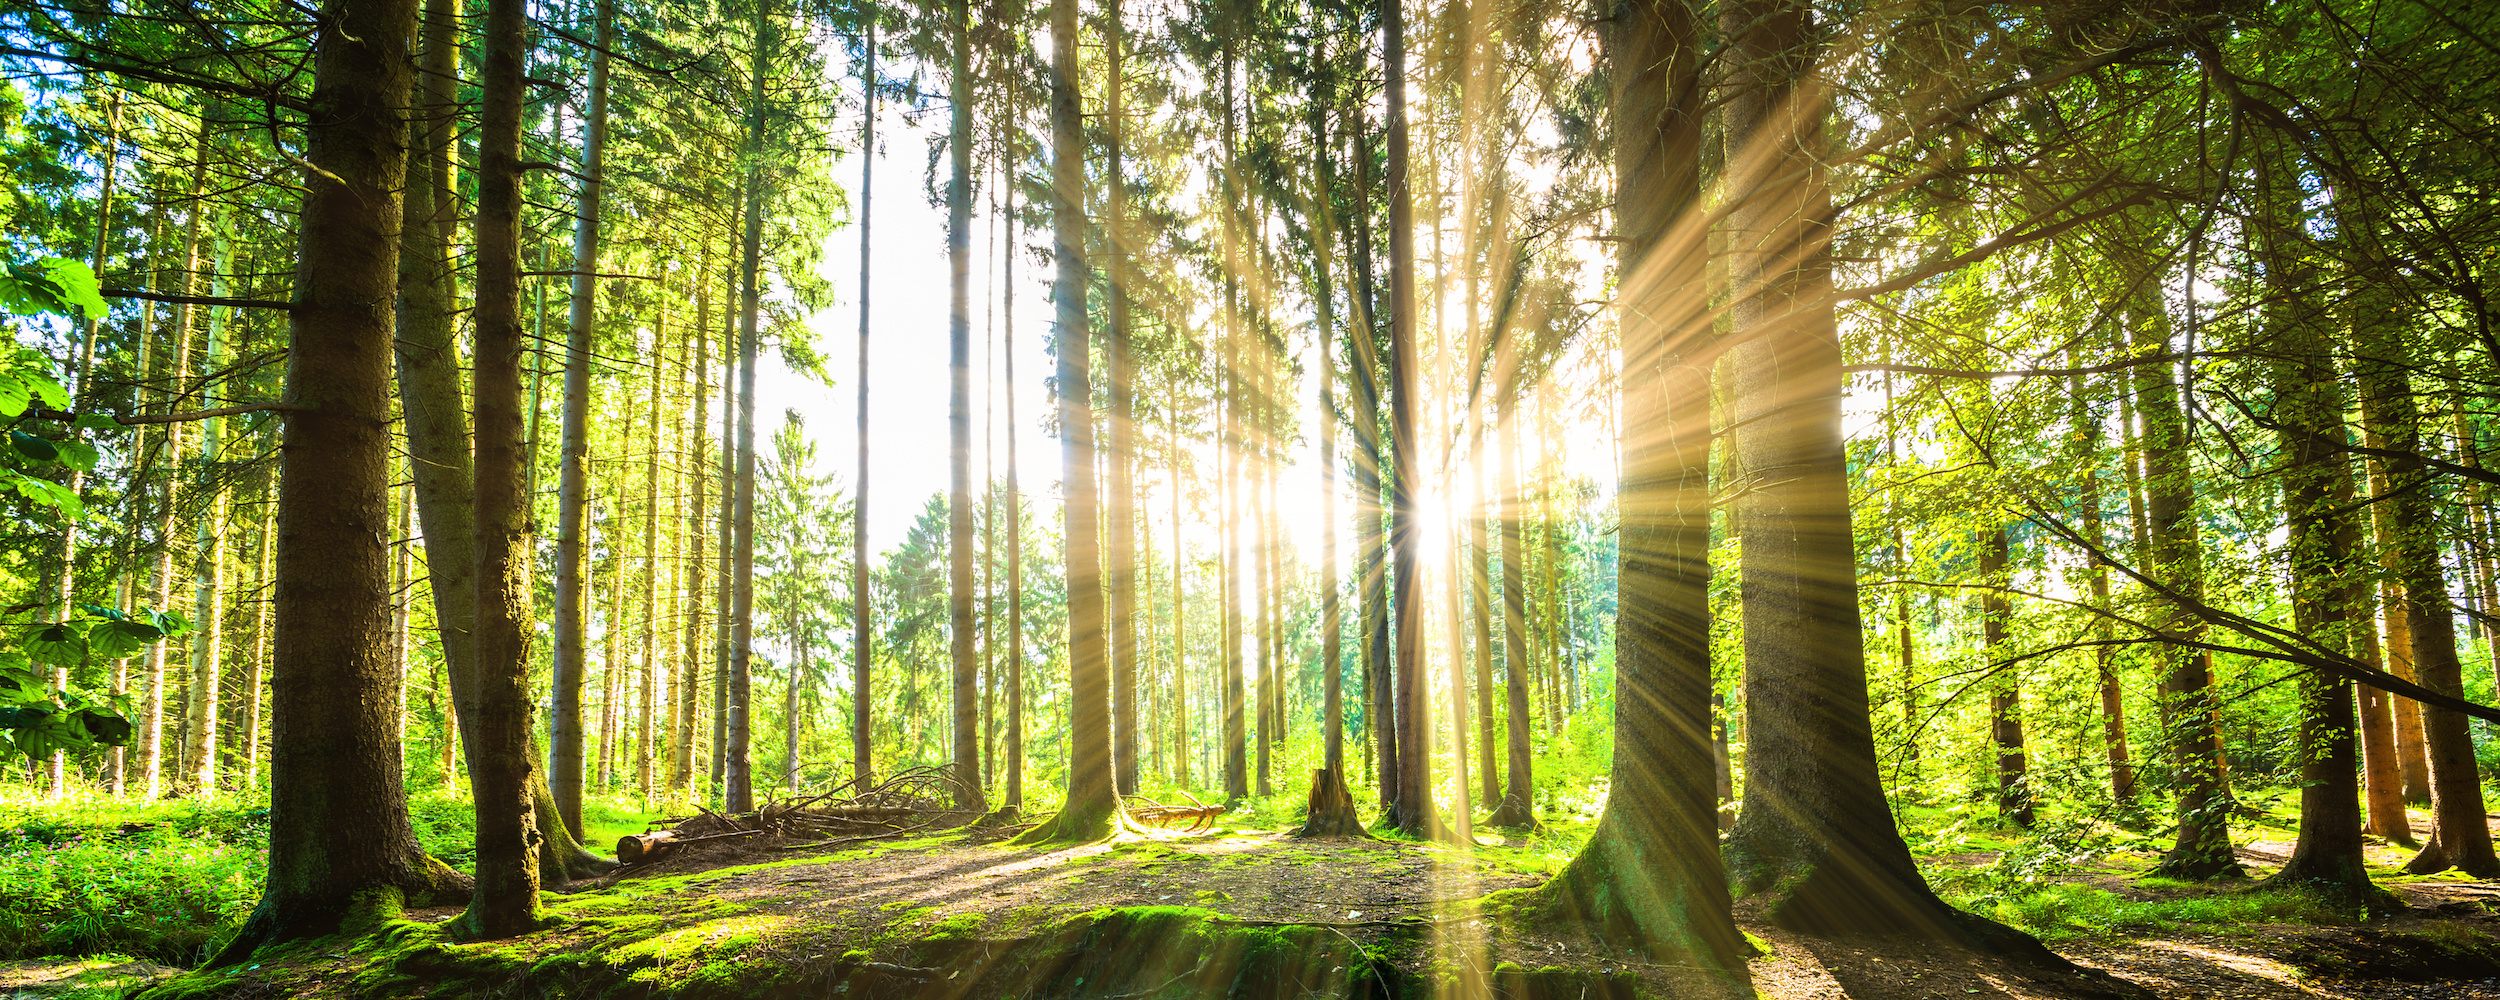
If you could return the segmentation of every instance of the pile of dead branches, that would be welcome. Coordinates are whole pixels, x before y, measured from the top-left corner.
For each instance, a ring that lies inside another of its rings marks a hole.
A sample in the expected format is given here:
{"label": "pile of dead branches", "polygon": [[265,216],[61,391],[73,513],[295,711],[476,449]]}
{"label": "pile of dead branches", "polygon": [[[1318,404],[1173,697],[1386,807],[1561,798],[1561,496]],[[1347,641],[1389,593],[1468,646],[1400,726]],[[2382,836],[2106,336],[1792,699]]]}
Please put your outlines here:
{"label": "pile of dead branches", "polygon": [[863,791],[853,793],[849,781],[812,796],[770,799],[754,812],[722,813],[698,806],[696,815],[658,820],[645,833],[621,838],[616,846],[619,862],[628,865],[652,862],[695,844],[760,838],[775,841],[775,849],[817,848],[900,837],[965,825],[981,818],[981,812],[954,809],[956,783],[949,766],[904,769]]}
{"label": "pile of dead branches", "polygon": [[1227,807],[1221,804],[1209,805],[1183,790],[1182,795],[1192,803],[1186,806],[1167,805],[1142,795],[1128,795],[1123,797],[1125,808],[1132,819],[1143,824],[1169,826],[1184,820],[1189,822],[1185,832],[1194,833],[1203,832],[1211,828],[1219,817],[1227,811]]}

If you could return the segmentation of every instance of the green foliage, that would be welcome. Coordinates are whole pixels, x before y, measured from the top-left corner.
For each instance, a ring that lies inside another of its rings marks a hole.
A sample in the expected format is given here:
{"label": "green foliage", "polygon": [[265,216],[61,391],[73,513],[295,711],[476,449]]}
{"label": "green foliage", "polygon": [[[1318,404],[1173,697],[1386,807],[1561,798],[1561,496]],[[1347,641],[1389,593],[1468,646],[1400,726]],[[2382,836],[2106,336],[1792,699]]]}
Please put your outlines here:
{"label": "green foliage", "polygon": [[54,807],[17,812],[0,829],[0,959],[51,956],[127,955],[172,965],[197,964],[238,927],[257,901],[267,862],[267,810],[174,804],[150,809]]}
{"label": "green foliage", "polygon": [[2189,925],[2212,930],[2247,924],[2278,923],[2329,925],[2355,923],[2364,915],[2341,913],[2327,908],[2309,894],[2271,891],[2237,891],[2152,900],[2133,900],[2089,885],[2062,883],[2042,886],[1986,904],[1947,897],[1949,901],[2052,942],[2111,934],[2167,933]]}

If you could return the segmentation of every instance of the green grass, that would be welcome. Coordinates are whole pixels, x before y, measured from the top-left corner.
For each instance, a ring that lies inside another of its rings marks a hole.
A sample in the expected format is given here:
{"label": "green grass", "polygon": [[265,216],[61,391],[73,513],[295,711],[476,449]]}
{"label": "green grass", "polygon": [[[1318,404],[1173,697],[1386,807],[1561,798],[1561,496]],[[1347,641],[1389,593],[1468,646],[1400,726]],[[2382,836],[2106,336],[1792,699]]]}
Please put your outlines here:
{"label": "green grass", "polygon": [[2109,935],[2162,933],[2193,925],[2210,929],[2261,923],[2289,923],[2325,925],[2354,923],[2359,915],[2330,910],[2306,894],[2260,891],[2239,891],[2157,900],[2130,900],[2091,886],[2062,883],[1989,901],[1948,897],[1948,901],[2053,942]]}

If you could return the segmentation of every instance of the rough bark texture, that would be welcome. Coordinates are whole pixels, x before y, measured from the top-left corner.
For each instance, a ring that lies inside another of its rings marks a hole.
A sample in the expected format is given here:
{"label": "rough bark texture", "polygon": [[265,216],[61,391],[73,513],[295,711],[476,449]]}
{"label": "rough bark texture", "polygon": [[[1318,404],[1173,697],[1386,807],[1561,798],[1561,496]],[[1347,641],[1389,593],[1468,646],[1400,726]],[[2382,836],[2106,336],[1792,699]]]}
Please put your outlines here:
{"label": "rough bark texture", "polygon": [[[864,31],[864,96],[862,176],[860,195],[861,262],[856,401],[857,453],[852,546],[853,656],[852,751],[854,788],[862,794],[872,787],[872,698],[873,608],[870,601],[870,566],[867,544],[870,476],[869,395],[871,264],[870,230],[877,102],[876,37],[873,17]],[[1009,355],[1010,390],[1012,395],[1012,354]]]}
{"label": "rough bark texture", "polygon": [[1090,348],[1085,289],[1088,281],[1083,214],[1083,148],[1079,117],[1078,17],[1075,0],[1053,0],[1050,109],[1053,169],[1053,257],[1057,264],[1054,332],[1065,495],[1063,515],[1068,602],[1070,706],[1070,758],[1067,794],[1061,811],[1018,839],[1019,843],[1088,841],[1102,838],[1125,825],[1125,811],[1116,793],[1111,756],[1109,668],[1106,646],[1095,475],[1094,416],[1091,403]]}
{"label": "rough bark texture", "polygon": [[520,321],[520,153],[526,15],[520,0],[488,0],[479,137],[481,170],[475,228],[477,248],[474,416],[476,438],[474,498],[477,579],[473,725],[467,726],[468,765],[476,808],[477,885],[463,925],[471,932],[493,939],[532,931],[538,922],[536,832],[533,826],[531,715],[528,680],[532,626],[530,570],[528,464],[520,373],[526,344]]}
{"label": "rough bark texture", "polygon": [[421,852],[410,824],[398,755],[389,735],[388,575],[391,303],[395,284],[411,71],[408,47],[417,12],[415,0],[332,0],[317,23],[313,95],[306,133],[303,201],[287,374],[287,400],[304,408],[287,413],[282,431],[274,630],[269,869],[264,896],[215,965],[242,962],[262,943],[334,932],[353,915],[388,916],[402,903],[427,901],[462,888],[459,877]]}
{"label": "rough bark texture", "polygon": [[[1997,673],[1991,692],[1991,730],[1997,753],[1997,794],[1999,818],[2027,829],[2034,825],[2035,811],[2029,782],[2018,674],[2007,664],[2007,620],[2011,614],[2011,597],[2002,589],[1983,590],[1982,655]],[[2006,587],[2011,545],[2007,528],[2001,526],[1990,533],[1981,550],[1980,573],[1993,587]]]}
{"label": "rough bark texture", "polygon": [[[2344,653],[2356,652],[2355,631],[2370,628],[2367,562],[2353,500],[2352,476],[2336,441],[2344,437],[2345,396],[2324,343],[2312,326],[2320,317],[2304,305],[2305,269],[2283,255],[2270,253],[2266,272],[2279,293],[2276,315],[2275,416],[2286,427],[2278,436],[2286,462],[2281,474],[2289,529],[2289,557],[2295,630],[2319,644]],[[2267,883],[2313,895],[2340,912],[2391,912],[2403,907],[2393,895],[2371,882],[2365,864],[2361,805],[2356,780],[2357,750],[2352,682],[2313,671],[2301,680],[2302,785],[2298,835],[2292,857]]]}
{"label": "rough bark texture", "polygon": [[[425,544],[427,575],[452,696],[443,741],[445,783],[453,780],[453,748],[475,730],[477,569],[470,432],[461,383],[462,360],[453,337],[454,282],[448,251],[457,216],[452,203],[449,146],[455,100],[458,0],[430,0],[425,15],[424,107],[411,123],[412,170],[402,231],[396,351],[397,385],[418,519]],[[541,874],[581,879],[613,869],[615,863],[587,851],[557,819],[550,790],[538,779],[532,792],[541,840]]]}
{"label": "rough bark texture", "polygon": [[[1843,381],[1824,224],[1830,209],[1821,160],[1827,103],[1809,81],[1820,47],[1805,4],[1796,0],[1742,0],[1720,9],[1737,88],[1724,107],[1733,189],[1751,193],[1728,213],[1733,334],[1756,342],[1738,361],[1736,419],[1749,422],[1735,444],[1740,466],[1755,488],[1732,512],[1733,529],[1744,537],[1746,781],[1744,807],[1723,851],[1731,883],[1739,895],[1758,897],[1771,921],[1804,933],[1902,935],[1980,947],[2051,964],[2060,961],[2027,936],[1948,908],[1924,883],[1892,821],[1873,748],[1841,427]],[[1701,823],[1707,823],[1708,758],[1698,743],[1707,731],[1707,660],[1674,704],[1690,706],[1694,760],[1687,772]],[[1706,649],[1705,569],[1692,582],[1690,643]],[[1695,259],[1679,283],[1698,283],[1703,235],[1694,222],[1670,244]],[[1705,426],[1707,403],[1695,398],[1674,426]],[[1617,693],[1619,734],[1654,728],[1620,718],[1627,696]],[[1694,366],[1685,393],[1706,394],[1705,368]],[[1696,439],[1687,463],[1704,470],[1707,445]],[[1657,424],[1626,412],[1626,432]],[[1706,532],[1706,513],[1693,512],[1691,532]]]}
{"label": "rough bark texture", "polygon": [[1506,774],[1497,806],[1485,822],[1488,826],[1516,829],[1533,829],[1539,825],[1533,809],[1534,788],[1528,665],[1530,661],[1522,543],[1523,513],[1517,467],[1519,413],[1515,391],[1506,395],[1497,426],[1498,471],[1497,495],[1502,571],[1500,587],[1504,620],[1505,754]]}
{"label": "rough bark texture", "polygon": [[1124,60],[1127,41],[1120,0],[1107,0],[1104,9],[1108,86],[1105,148],[1109,220],[1106,235],[1106,360],[1110,411],[1107,420],[1104,568],[1112,676],[1113,767],[1118,792],[1132,795],[1139,791],[1137,684],[1140,656],[1137,602],[1134,375],[1127,262],[1130,250],[1126,225],[1127,195],[1122,146],[1125,121]]}
{"label": "rough bark texture", "polygon": [[774,44],[770,3],[758,3],[755,8],[746,142],[750,159],[746,182],[741,272],[737,425],[731,570],[730,651],[724,690],[726,700],[722,774],[724,807],[733,813],[753,810],[750,723],[754,597],[754,481],[756,464],[754,400],[759,333],[762,214],[766,181],[761,164],[766,126],[765,81]]}
{"label": "rough bark texture", "polygon": [[1610,796],[1587,848],[1539,894],[1556,916],[1582,921],[1600,937],[1695,970],[1692,996],[1752,996],[1743,957],[1747,950],[1731,919],[1727,885],[1718,861],[1709,778],[1709,356],[1714,349],[1701,286],[1699,23],[1684,0],[1631,0],[1616,4],[1606,57],[1615,70],[1617,225],[1620,252],[1617,313],[1623,350],[1622,401],[1623,439],[1615,719],[1617,735]]}

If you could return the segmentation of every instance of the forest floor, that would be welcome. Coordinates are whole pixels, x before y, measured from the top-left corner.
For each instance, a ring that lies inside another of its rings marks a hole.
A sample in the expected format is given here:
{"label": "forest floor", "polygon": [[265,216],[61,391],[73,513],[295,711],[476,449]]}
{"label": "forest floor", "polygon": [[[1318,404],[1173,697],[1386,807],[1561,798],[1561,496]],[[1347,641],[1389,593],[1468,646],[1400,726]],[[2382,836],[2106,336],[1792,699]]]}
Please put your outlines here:
{"label": "forest floor", "polygon": [[[964,833],[825,849],[753,838],[713,842],[549,896],[550,928],[512,942],[454,943],[439,929],[459,908],[419,909],[363,938],[317,941],[243,969],[173,978],[150,995],[246,997],[858,997],[957,1000],[1035,996],[1103,998],[1470,995],[1567,998],[1681,994],[1677,970],[1612,955],[1585,939],[1518,928],[1486,894],[1538,885],[1569,856],[1569,845],[1545,838],[1483,842],[1472,848],[1389,840],[1305,840],[1241,824],[1198,833],[1161,832],[1078,848],[1032,849]],[[1932,948],[1809,939],[1752,922],[1754,982],[1763,998],[1889,1000],[1973,997],[2347,998],[2362,999],[2500,997],[2500,886],[2450,876],[2400,877],[2401,849],[2374,846],[2372,864],[2410,907],[2402,916],[2362,923],[2248,892],[2246,880],[2201,887],[2141,878],[2154,856],[2143,849],[2109,849],[1989,900],[1955,899],[1955,881],[2002,868],[2004,852],[1973,850],[1925,857],[1928,872],[1955,901],[2022,926],[2095,975],[2082,976]],[[0,997],[41,996],[112,975],[124,989],[165,970],[124,967],[35,983],[36,969],[0,968]],[[2261,823],[2241,855],[2257,876],[2280,864],[2292,844]]]}

